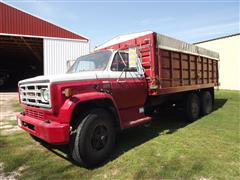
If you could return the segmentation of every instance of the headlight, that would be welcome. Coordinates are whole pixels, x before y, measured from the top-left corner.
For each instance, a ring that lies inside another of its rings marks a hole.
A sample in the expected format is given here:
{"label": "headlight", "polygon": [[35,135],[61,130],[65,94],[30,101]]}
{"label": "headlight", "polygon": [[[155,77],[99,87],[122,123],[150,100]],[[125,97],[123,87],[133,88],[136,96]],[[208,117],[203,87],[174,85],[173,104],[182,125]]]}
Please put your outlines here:
{"label": "headlight", "polygon": [[50,98],[49,91],[49,89],[41,89],[41,95],[43,99],[45,102],[49,102]]}

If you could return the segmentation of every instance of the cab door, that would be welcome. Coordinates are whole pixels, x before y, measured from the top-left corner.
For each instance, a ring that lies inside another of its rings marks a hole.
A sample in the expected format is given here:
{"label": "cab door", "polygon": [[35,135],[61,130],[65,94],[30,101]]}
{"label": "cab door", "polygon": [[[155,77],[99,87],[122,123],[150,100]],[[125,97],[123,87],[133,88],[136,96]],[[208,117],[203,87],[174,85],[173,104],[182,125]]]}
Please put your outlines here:
{"label": "cab door", "polygon": [[138,67],[134,69],[129,69],[129,57],[127,52],[116,52],[112,61],[112,63],[110,69],[110,80],[112,88],[112,95],[119,109],[121,114],[125,112],[126,113],[133,113],[132,118],[128,119],[125,118],[125,121],[129,121],[133,120],[137,118],[141,118],[144,113],[140,109],[144,110],[143,109],[144,104],[146,100],[147,94],[147,84],[142,68],[141,68],[139,63],[138,62]]}

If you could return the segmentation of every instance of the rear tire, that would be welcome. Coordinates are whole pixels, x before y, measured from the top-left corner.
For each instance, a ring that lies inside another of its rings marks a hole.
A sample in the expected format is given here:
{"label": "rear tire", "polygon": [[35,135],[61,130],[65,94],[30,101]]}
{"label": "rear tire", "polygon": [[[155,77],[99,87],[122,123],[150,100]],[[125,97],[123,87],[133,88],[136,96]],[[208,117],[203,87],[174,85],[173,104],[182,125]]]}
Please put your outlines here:
{"label": "rear tire", "polygon": [[188,95],[186,102],[186,107],[185,107],[187,119],[189,122],[193,122],[195,120],[199,118],[200,114],[200,103],[198,95],[196,93],[192,93]]}
{"label": "rear tire", "polygon": [[115,142],[115,131],[111,115],[106,110],[102,109],[94,109],[86,116],[83,119],[79,119],[80,123],[76,128],[76,134],[71,137],[70,150],[71,156],[74,161],[78,164],[88,167],[93,167],[101,163],[107,159],[112,152]]}
{"label": "rear tire", "polygon": [[213,107],[213,102],[211,93],[208,91],[204,91],[203,93],[202,91],[201,98],[201,111],[202,115],[206,115],[210,113],[212,111]]}

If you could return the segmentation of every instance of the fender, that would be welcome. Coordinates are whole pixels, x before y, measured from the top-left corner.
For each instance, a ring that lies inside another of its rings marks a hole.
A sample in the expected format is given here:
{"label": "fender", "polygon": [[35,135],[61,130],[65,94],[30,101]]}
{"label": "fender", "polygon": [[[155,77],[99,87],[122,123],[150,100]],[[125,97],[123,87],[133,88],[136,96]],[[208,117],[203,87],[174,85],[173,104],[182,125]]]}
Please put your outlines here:
{"label": "fender", "polygon": [[71,120],[72,114],[76,106],[80,103],[89,101],[93,100],[102,99],[107,99],[111,100],[116,110],[120,125],[122,128],[121,119],[121,118],[116,104],[112,96],[109,94],[101,92],[85,92],[87,93],[83,93],[74,95],[65,101],[62,107],[60,108],[59,119],[61,119],[61,123],[69,123]]}

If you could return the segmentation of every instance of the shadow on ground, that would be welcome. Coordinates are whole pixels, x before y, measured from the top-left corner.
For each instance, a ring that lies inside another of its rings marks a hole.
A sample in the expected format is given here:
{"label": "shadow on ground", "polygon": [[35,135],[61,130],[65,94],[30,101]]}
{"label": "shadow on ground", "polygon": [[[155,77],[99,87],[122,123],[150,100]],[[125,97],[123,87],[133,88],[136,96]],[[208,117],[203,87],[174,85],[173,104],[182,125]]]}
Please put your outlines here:
{"label": "shadow on ground", "polygon": [[[116,149],[113,155],[103,164],[105,164],[111,160],[118,158],[122,154],[132,149],[133,148],[138,146],[158,136],[162,133],[163,134],[171,134],[177,131],[178,129],[183,128],[191,123],[187,122],[183,112],[173,108],[169,108],[155,114],[151,123],[151,124],[140,126],[133,128],[128,129],[121,132],[117,135]],[[68,146],[53,145],[42,143],[43,146],[55,154],[63,158],[72,162],[67,156],[68,152]],[[228,99],[215,99],[215,103],[213,111],[215,111],[224,106]]]}

